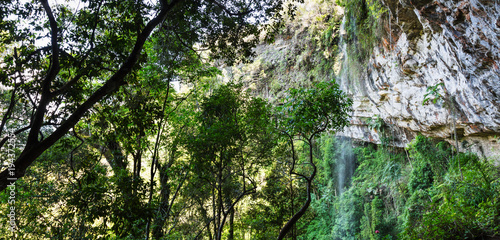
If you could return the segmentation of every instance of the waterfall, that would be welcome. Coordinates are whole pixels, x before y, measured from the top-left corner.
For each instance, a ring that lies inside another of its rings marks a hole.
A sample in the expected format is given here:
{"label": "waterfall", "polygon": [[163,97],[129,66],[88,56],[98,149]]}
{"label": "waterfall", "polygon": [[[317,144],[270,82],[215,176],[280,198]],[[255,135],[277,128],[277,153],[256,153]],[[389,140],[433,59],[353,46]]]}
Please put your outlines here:
{"label": "waterfall", "polygon": [[[362,63],[358,60],[356,56],[349,56],[354,52],[359,51],[355,43],[347,43],[350,41],[357,41],[357,37],[353,36],[349,36],[356,32],[357,27],[356,24],[357,19],[344,13],[339,32],[340,37],[338,45],[339,53],[338,59],[340,62],[340,69],[336,73],[337,83],[342,91],[351,96],[358,95],[360,91],[362,95],[366,95],[366,87],[363,81],[363,69],[365,68]],[[348,32],[347,28],[351,29]]]}
{"label": "waterfall", "polygon": [[[337,192],[339,196],[344,192],[346,187],[349,187],[351,179],[354,173],[355,167],[355,157],[353,151],[351,138],[343,137],[337,137],[336,146],[337,155],[336,158]],[[350,93],[354,92],[356,88],[351,80],[351,72],[349,68],[352,63],[348,54],[347,33],[346,29],[347,19],[349,17],[344,14],[340,28],[339,53],[341,64],[340,72],[337,73],[337,82],[341,90],[345,92],[346,94],[351,95]],[[355,19],[350,22],[354,25],[349,27],[356,28]]]}
{"label": "waterfall", "polygon": [[351,139],[347,138],[337,138],[336,144],[337,154],[336,168],[337,176],[337,191],[340,196],[344,192],[346,187],[349,187],[352,177],[354,173],[356,160],[352,147],[352,143]]}
{"label": "waterfall", "polygon": [[347,50],[347,45],[346,41],[347,33],[345,26],[346,22],[347,22],[346,17],[344,14],[342,21],[340,29],[340,38],[338,46],[339,46],[339,52],[341,64],[341,68],[339,73],[338,74],[338,83],[341,90],[347,93],[349,92],[349,74],[347,65],[349,64],[349,58]]}

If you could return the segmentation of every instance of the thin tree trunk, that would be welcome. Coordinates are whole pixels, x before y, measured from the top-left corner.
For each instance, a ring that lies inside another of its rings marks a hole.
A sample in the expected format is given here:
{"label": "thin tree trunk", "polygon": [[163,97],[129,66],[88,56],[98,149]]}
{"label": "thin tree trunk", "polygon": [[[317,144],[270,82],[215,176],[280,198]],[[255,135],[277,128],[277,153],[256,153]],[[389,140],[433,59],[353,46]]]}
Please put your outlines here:
{"label": "thin tree trunk", "polygon": [[[160,182],[160,201],[156,215],[153,221],[152,236],[153,239],[161,239],[163,236],[163,225],[167,218],[168,219],[169,212],[166,212],[170,206],[168,204],[170,196],[170,186],[169,181],[168,174],[166,174],[167,166],[159,166]],[[162,213],[166,211],[165,215]]]}
{"label": "thin tree trunk", "polygon": [[[292,216],[294,215],[292,215],[295,211],[295,206],[293,186],[293,177],[291,177],[290,182],[290,191],[291,207],[291,211],[290,211]],[[294,229],[290,230],[292,231],[292,239],[294,235],[295,237]]]}
{"label": "thin tree trunk", "polygon": [[307,184],[307,200],[302,206],[297,213],[295,213],[292,217],[285,225],[281,230],[277,239],[280,240],[284,239],[287,234],[291,231],[298,220],[304,215],[308,208],[312,200],[311,196],[312,182],[315,177],[317,169],[314,163],[313,158],[313,139],[316,134],[317,133],[313,133],[307,140],[308,145],[309,143],[309,164],[312,166],[313,170],[312,174],[308,178],[308,176],[294,172],[295,164],[295,152],[293,140],[292,136],[289,135],[292,149],[292,167],[290,173],[301,177],[306,180]]}
{"label": "thin tree trunk", "polygon": [[[213,239],[216,239],[217,231],[217,222],[216,217],[217,219],[216,212],[217,212],[216,207],[216,192],[215,194],[216,188],[212,188],[212,209],[213,219]],[[212,236],[212,235],[210,232],[211,236]],[[211,238],[212,240],[212,237]]]}
{"label": "thin tree trunk", "polygon": [[229,229],[229,233],[228,240],[234,240],[234,215],[235,213],[234,209],[235,208],[231,209],[230,214]]}
{"label": "thin tree trunk", "polygon": [[217,177],[217,186],[218,184],[217,191],[218,191],[217,196],[217,210],[216,225],[217,225],[216,232],[217,230],[216,237],[217,235],[216,240],[221,240],[221,226],[223,210],[223,201],[222,196],[223,198],[222,189],[222,161],[221,163],[221,167]]}
{"label": "thin tree trunk", "polygon": [[[160,165],[158,161],[160,148],[161,136],[163,128],[163,123],[167,120],[166,118],[162,118],[158,126],[156,138],[154,148],[152,160],[150,170],[150,189],[148,201],[148,205],[150,206],[152,201],[154,188],[154,180],[155,174],[158,169]],[[168,84],[162,107],[162,113],[165,113],[168,99],[170,91],[170,84]],[[146,231],[146,235],[145,239],[147,240],[149,239],[150,229],[151,217],[147,217]]]}

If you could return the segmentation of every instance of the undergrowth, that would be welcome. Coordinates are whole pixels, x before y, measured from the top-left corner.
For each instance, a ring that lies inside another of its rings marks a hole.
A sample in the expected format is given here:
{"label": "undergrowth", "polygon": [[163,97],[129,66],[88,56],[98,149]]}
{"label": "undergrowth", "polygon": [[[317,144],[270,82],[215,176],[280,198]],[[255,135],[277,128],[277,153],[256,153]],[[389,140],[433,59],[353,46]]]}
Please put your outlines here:
{"label": "undergrowth", "polygon": [[[447,142],[438,142],[422,136],[417,136],[404,151],[384,146],[362,146],[354,149],[357,159],[357,167],[350,186],[342,195],[335,193],[335,177],[327,178],[320,178],[317,184],[317,197],[311,208],[316,214],[309,227],[305,239],[481,239],[500,235],[500,169],[487,159],[482,159],[472,153],[454,153],[452,147]],[[337,144],[332,144],[330,148],[322,146],[323,151],[331,151],[327,155],[332,158],[320,171],[335,172],[340,149],[336,149]],[[318,160],[327,161],[323,158]]]}

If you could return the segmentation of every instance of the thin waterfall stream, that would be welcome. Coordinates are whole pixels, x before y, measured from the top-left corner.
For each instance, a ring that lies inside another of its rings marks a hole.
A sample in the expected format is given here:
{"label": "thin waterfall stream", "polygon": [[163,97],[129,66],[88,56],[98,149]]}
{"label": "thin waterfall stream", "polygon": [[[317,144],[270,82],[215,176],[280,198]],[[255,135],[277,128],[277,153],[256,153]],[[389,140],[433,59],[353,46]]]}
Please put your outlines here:
{"label": "thin waterfall stream", "polygon": [[[352,147],[352,140],[347,137],[338,137],[336,142],[337,156],[336,166],[337,182],[337,192],[340,197],[344,193],[345,189],[350,186],[350,182],[355,170],[355,165],[356,159]],[[347,47],[347,35],[346,26],[348,16],[344,15],[342,21],[340,28],[339,50],[340,52],[341,68],[337,78],[338,83],[341,90],[350,95],[350,92],[353,88],[350,78],[349,65],[349,57]]]}
{"label": "thin waterfall stream", "polygon": [[337,171],[337,189],[338,195],[342,195],[346,188],[350,187],[350,183],[355,170],[356,159],[353,151],[352,144],[352,140],[347,138],[338,138],[337,145],[337,150],[338,152],[336,165]]}

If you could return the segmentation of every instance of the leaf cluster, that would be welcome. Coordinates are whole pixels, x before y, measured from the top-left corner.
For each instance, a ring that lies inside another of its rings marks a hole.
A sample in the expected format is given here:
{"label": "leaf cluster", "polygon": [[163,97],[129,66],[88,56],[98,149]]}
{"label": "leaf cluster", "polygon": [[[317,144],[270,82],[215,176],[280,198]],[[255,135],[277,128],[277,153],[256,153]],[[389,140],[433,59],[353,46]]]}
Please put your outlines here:
{"label": "leaf cluster", "polygon": [[307,138],[310,136],[326,130],[339,130],[348,124],[348,115],[352,101],[339,89],[335,81],[317,83],[316,88],[302,89],[289,89],[288,95],[285,99],[283,104],[277,108],[279,129],[291,135],[302,135]]}

